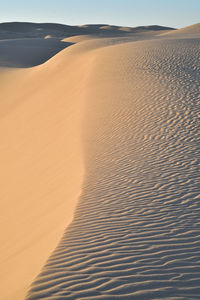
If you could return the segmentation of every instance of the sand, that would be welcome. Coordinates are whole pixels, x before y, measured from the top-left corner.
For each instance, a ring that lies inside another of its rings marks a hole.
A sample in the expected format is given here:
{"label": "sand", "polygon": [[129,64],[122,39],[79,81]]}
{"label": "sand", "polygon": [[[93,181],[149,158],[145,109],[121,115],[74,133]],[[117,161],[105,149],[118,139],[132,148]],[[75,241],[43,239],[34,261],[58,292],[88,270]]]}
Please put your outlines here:
{"label": "sand", "polygon": [[[200,264],[199,219],[200,215],[198,169],[199,159],[198,137],[199,63],[199,53],[200,35],[195,28],[195,32],[171,38],[168,34],[159,36],[151,31],[131,37],[91,37],[87,35],[61,39],[63,43],[72,43],[62,50],[55,47],[56,55],[50,59],[45,51],[37,52],[38,62],[46,62],[34,67],[18,68],[14,65],[0,70],[0,97],[1,173],[1,260],[1,299],[119,299],[199,299]],[[34,57],[30,56],[27,62],[33,65]],[[20,66],[24,63],[20,57]]]}
{"label": "sand", "polygon": [[112,36],[118,36],[122,35],[122,30],[124,36],[126,32],[128,36],[129,35],[146,31],[153,30],[155,34],[157,30],[158,31],[164,31],[173,30],[174,28],[167,27],[163,26],[159,26],[155,25],[151,26],[127,27],[112,26],[107,24],[91,24],[80,26],[71,26],[62,24],[48,23],[42,23],[20,22],[9,22],[7,23],[0,23],[0,40],[4,39],[35,38],[44,38],[48,37],[57,38],[64,38],[72,36],[83,35],[95,35],[111,37]]}
{"label": "sand", "polygon": [[29,284],[38,273],[53,249],[60,239],[65,227],[72,219],[73,212],[80,190],[83,174],[82,147],[80,141],[80,124],[82,117],[82,98],[84,98],[84,87],[87,74],[84,69],[89,67],[90,63],[86,56],[66,56],[65,53],[47,65],[31,69],[5,69],[1,71],[1,107],[0,126],[1,146],[0,150],[1,170],[0,174],[1,188],[1,229],[1,269],[0,273],[1,283],[1,299],[23,299]]}

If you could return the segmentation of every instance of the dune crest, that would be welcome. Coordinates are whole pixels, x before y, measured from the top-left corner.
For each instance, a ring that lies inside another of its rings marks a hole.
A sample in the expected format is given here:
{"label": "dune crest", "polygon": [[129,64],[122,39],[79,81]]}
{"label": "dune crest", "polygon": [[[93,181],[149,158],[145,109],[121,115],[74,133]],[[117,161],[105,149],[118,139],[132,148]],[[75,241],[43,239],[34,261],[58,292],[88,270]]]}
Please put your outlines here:
{"label": "dune crest", "polygon": [[187,34],[185,33],[194,33],[192,34],[196,33],[200,33],[200,23],[198,23],[191,25],[180,29],[176,31],[178,32],[177,33],[179,32]]}
{"label": "dune crest", "polygon": [[181,35],[186,38],[187,37],[192,37],[192,35],[196,36],[196,35],[200,34],[200,23],[195,23],[197,24],[193,24],[193,25],[178,29],[174,31],[164,32],[160,34],[163,35],[168,35],[174,37],[172,36],[177,36]]}

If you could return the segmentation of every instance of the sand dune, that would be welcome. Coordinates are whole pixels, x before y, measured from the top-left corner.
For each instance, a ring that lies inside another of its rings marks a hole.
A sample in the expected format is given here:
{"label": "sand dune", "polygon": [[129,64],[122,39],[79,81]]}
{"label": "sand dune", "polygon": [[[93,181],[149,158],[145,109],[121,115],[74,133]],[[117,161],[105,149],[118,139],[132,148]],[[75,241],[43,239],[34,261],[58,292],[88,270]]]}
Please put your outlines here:
{"label": "sand dune", "polygon": [[84,95],[84,87],[91,59],[85,55],[80,56],[66,55],[64,51],[56,60],[33,69],[2,69],[0,75],[1,80],[0,95],[0,131],[1,141],[0,156],[1,170],[0,174],[1,190],[0,216],[2,229],[1,236],[0,262],[1,266],[0,274],[1,282],[0,294],[2,299],[23,299],[29,286],[62,236],[64,229],[71,220],[80,191],[83,173],[82,148],[80,141],[82,106]]}
{"label": "sand dune", "polygon": [[77,35],[86,35],[91,34],[89,35],[112,36],[121,35],[126,33],[129,35],[137,32],[146,31],[160,31],[173,30],[173,28],[161,26],[151,26],[129,27],[128,31],[126,27],[113,26],[106,24],[92,24],[80,26],[72,26],[60,24],[48,23],[11,22],[9,23],[0,23],[0,39],[32,38],[44,38],[49,35],[55,38],[64,38]]}
{"label": "sand dune", "polygon": [[198,146],[196,142],[198,135],[198,116],[197,101],[199,96],[197,72],[199,72],[199,42],[184,40],[161,40],[132,43],[110,46],[95,50],[93,54],[96,58],[91,75],[88,93],[83,136],[86,172],[81,195],[74,219],[57,248],[34,283],[27,299],[162,299],[184,299],[197,298],[200,292],[198,283],[200,278],[199,269],[200,258],[199,225],[198,164]]}
{"label": "sand dune", "polygon": [[[50,59],[38,50],[38,63],[46,62],[33,68],[0,68],[0,124],[1,146],[0,150],[1,168],[1,227],[3,231],[1,238],[1,293],[3,299],[120,299],[199,299],[200,264],[199,219],[200,215],[198,170],[199,164],[199,130],[198,115],[200,56],[199,52],[200,36],[192,34],[192,39],[188,39],[188,35],[175,38],[155,35],[155,31],[149,30],[148,34],[143,32],[130,36],[103,37],[83,34],[58,40],[46,39],[55,46],[65,42],[71,45]],[[81,28],[92,28],[91,24]],[[107,25],[93,25],[100,28]]]}
{"label": "sand dune", "polygon": [[188,34],[186,33],[192,34],[190,33],[195,34],[199,34],[200,32],[200,23],[198,23],[196,24],[182,28],[176,31],[176,33],[181,33]]}
{"label": "sand dune", "polygon": [[73,36],[62,39],[63,42],[73,43],[77,43],[90,40],[94,40],[96,37],[96,39],[100,38],[96,35],[75,35],[77,36]]}
{"label": "sand dune", "polygon": [[175,36],[181,36],[181,35],[186,38],[187,37],[192,37],[193,34],[194,36],[195,37],[200,34],[200,23],[198,23],[190,26],[189,26],[176,30],[173,31],[171,30],[167,32],[162,32],[161,35],[169,35],[173,37],[173,36],[177,37]]}
{"label": "sand dune", "polygon": [[[136,38],[137,35],[140,40],[144,36],[148,37],[160,34],[169,30],[171,28],[158,26],[151,26],[131,28],[98,24],[93,25],[75,26],[64,25],[60,24],[11,22],[12,23],[0,23],[0,67],[26,68],[35,66],[43,63],[48,60],[66,47],[70,46],[74,43],[90,39],[112,37],[112,38],[119,37],[125,37]],[[170,32],[174,30],[172,28]]]}

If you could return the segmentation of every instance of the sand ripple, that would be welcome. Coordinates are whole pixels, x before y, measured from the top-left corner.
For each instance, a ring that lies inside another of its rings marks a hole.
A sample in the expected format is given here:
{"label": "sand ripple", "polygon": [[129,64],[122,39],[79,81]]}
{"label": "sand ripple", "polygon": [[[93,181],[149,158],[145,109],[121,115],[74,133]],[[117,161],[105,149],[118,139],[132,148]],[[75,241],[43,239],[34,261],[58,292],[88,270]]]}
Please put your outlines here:
{"label": "sand ripple", "polygon": [[72,223],[68,228],[60,243],[33,284],[27,298],[28,300],[41,299],[189,299],[199,299],[200,291],[200,223],[199,166],[199,128],[198,115],[200,60],[200,39],[162,40],[131,43],[106,47],[95,51],[96,59],[91,77],[83,134],[83,141],[85,145],[85,179],[81,198]]}

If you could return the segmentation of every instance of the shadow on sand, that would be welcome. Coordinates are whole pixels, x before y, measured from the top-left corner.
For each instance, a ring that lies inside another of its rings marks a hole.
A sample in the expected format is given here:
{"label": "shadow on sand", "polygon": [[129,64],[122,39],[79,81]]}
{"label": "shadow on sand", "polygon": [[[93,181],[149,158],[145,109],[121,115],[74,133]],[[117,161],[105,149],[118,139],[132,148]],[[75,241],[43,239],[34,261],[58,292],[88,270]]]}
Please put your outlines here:
{"label": "shadow on sand", "polygon": [[31,67],[42,64],[48,60],[62,50],[67,47],[68,47],[74,44],[67,42],[63,42],[59,39],[55,38],[42,39],[44,38],[32,38],[34,39],[26,38],[22,39],[0,40],[0,67],[19,68],[26,68]]}

